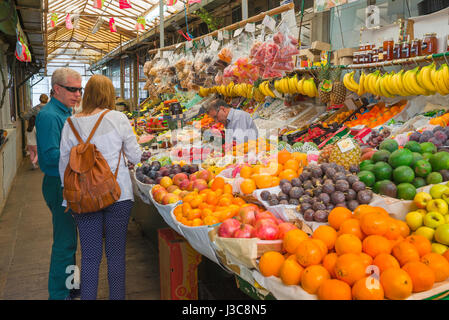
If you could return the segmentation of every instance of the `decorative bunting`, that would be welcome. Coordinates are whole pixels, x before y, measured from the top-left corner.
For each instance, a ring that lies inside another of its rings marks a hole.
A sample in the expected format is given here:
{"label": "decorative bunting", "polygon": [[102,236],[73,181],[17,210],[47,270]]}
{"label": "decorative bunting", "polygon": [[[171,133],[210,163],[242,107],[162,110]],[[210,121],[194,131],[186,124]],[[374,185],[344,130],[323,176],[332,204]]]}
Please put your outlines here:
{"label": "decorative bunting", "polygon": [[115,25],[115,21],[113,17],[112,16],[109,20],[110,32],[117,32],[116,26]]}
{"label": "decorative bunting", "polygon": [[102,9],[102,8],[104,1],[105,0],[93,0],[93,7],[97,9]]}
{"label": "decorative bunting", "polygon": [[119,0],[119,8],[122,9],[132,8],[130,2],[129,4],[129,0]]}
{"label": "decorative bunting", "polygon": [[51,16],[50,25],[52,28],[55,27],[58,19],[58,17],[56,13],[52,13]]}
{"label": "decorative bunting", "polygon": [[145,29],[146,22],[145,17],[141,16],[140,15],[137,19],[137,22],[135,26],[136,31],[144,31]]}
{"label": "decorative bunting", "polygon": [[31,55],[29,50],[27,46],[20,35],[17,36],[17,41],[16,46],[15,55],[18,60],[22,62],[31,62]]}
{"label": "decorative bunting", "polygon": [[201,0],[188,0],[188,4],[201,3]]}
{"label": "decorative bunting", "polygon": [[66,27],[68,29],[73,29],[73,26],[71,20],[70,14],[67,14],[66,19],[65,17]]}
{"label": "decorative bunting", "polygon": [[172,6],[176,4],[177,2],[177,0],[167,0],[166,3],[167,6]]}

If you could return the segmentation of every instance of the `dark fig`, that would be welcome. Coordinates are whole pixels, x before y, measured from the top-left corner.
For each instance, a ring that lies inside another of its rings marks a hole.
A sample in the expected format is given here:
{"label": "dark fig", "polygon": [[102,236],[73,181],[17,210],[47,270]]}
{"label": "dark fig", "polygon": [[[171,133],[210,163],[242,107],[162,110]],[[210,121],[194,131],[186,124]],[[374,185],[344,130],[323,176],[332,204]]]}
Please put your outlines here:
{"label": "dark fig", "polygon": [[361,170],[360,169],[358,165],[351,165],[349,169],[350,172],[353,173],[357,173]]}
{"label": "dark fig", "polygon": [[352,186],[352,184],[358,181],[359,181],[359,179],[357,175],[348,175],[346,180],[347,180],[350,185]]}
{"label": "dark fig", "polygon": [[346,201],[355,200],[357,197],[357,192],[352,189],[350,189],[345,193],[345,197]]}
{"label": "dark fig", "polygon": [[286,179],[281,179],[279,183],[280,187],[281,186],[286,183],[290,183],[290,181]]}
{"label": "dark fig", "polygon": [[298,187],[292,187],[290,190],[289,194],[290,198],[297,199],[298,199],[304,194],[304,190],[302,188]]}
{"label": "dark fig", "polygon": [[306,190],[311,189],[313,188],[313,184],[311,180],[306,180],[303,184],[303,188]]}
{"label": "dark fig", "polygon": [[288,202],[290,206],[291,205],[295,205],[295,206],[299,205],[299,203],[298,199],[291,198]]}
{"label": "dark fig", "polygon": [[325,204],[320,202],[317,202],[312,205],[312,209],[316,211],[319,210],[326,210],[326,206]]}
{"label": "dark fig", "polygon": [[337,191],[346,192],[350,187],[349,182],[345,180],[337,180],[335,184],[335,188]]}
{"label": "dark fig", "polygon": [[269,201],[269,205],[271,206],[275,206],[279,204],[279,200],[276,198],[270,198]]}
{"label": "dark fig", "polygon": [[307,221],[314,221],[314,213],[315,213],[313,209],[309,209],[304,212],[304,219]]}
{"label": "dark fig", "polygon": [[300,179],[298,178],[293,178],[291,181],[292,186],[295,187],[301,187],[302,183]]}
{"label": "dark fig", "polygon": [[265,190],[261,192],[260,197],[263,199],[261,200],[267,201],[269,199],[270,193],[270,192]]}
{"label": "dark fig", "polygon": [[281,191],[282,192],[279,192],[278,196],[277,196],[279,200],[279,201],[286,200],[288,201],[289,200],[289,196]]}
{"label": "dark fig", "polygon": [[337,205],[339,203],[343,203],[345,201],[345,197],[344,193],[340,191],[337,191],[331,194],[331,200],[333,204]]}
{"label": "dark fig", "polygon": [[366,187],[365,183],[361,181],[358,181],[352,184],[352,188],[355,192],[359,192],[366,189]]}
{"label": "dark fig", "polygon": [[329,183],[325,183],[322,188],[322,192],[329,194],[329,195],[333,193],[334,191],[335,193],[335,187],[334,185]]}
{"label": "dark fig", "polygon": [[366,190],[359,191],[357,197],[358,202],[361,204],[369,204],[371,201],[373,196],[373,192],[371,190],[367,189],[364,189]]}
{"label": "dark fig", "polygon": [[342,207],[347,208],[347,206],[345,202],[341,202],[343,203],[339,203],[334,206],[336,207]]}
{"label": "dark fig", "polygon": [[321,193],[318,197],[320,201],[327,205],[328,204],[330,203],[331,199],[329,194],[325,193]]}
{"label": "dark fig", "polygon": [[301,196],[299,200],[301,204],[306,203],[311,203],[312,201],[312,197],[311,197],[308,195],[305,195]]}
{"label": "dark fig", "polygon": [[306,202],[299,205],[301,214],[302,213],[305,213],[306,210],[311,209],[312,209],[312,205],[309,203]]}
{"label": "dark fig", "polygon": [[352,211],[354,211],[359,205],[358,201],[354,200],[351,200],[347,202],[347,208]]}
{"label": "dark fig", "polygon": [[317,210],[316,212],[315,210],[314,217],[313,215],[315,221],[320,222],[327,222],[328,218],[328,212],[325,210]]}
{"label": "dark fig", "polygon": [[331,203],[330,203],[326,205],[326,209],[330,211],[335,208],[335,205]]}

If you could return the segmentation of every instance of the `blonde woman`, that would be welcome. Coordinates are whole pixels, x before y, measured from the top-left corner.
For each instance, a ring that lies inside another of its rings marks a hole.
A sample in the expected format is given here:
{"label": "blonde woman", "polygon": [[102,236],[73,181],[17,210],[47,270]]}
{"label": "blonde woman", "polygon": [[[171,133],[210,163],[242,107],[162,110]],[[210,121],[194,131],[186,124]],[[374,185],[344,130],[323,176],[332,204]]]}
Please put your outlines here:
{"label": "blonde woman", "polygon": [[[124,160],[122,158],[118,168],[117,181],[121,190],[121,197],[117,202],[101,211],[81,214],[73,214],[79,233],[81,248],[81,299],[94,300],[97,296],[99,269],[103,253],[103,229],[105,234],[105,248],[108,265],[109,299],[123,300],[125,296],[125,257],[126,237],[128,222],[134,199],[130,176]],[[141,158],[141,151],[128,119],[123,113],[113,110],[115,106],[115,91],[110,79],[102,75],[94,75],[89,80],[86,85],[82,101],[82,111],[70,117],[82,140],[86,141],[93,127],[101,115],[105,113],[104,117],[90,142],[94,144],[106,160],[113,173],[118,164],[120,152],[123,145],[123,152],[130,163],[138,163]],[[69,162],[70,150],[79,143],[67,121],[63,127],[60,149],[59,171],[62,178]]]}

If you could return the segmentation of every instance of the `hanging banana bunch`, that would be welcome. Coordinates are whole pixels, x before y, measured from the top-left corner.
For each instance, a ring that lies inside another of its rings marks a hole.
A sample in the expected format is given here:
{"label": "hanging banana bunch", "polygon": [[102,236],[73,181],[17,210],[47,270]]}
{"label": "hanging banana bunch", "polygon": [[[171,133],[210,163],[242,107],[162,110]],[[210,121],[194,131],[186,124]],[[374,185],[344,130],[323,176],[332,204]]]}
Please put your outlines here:
{"label": "hanging banana bunch", "polygon": [[377,96],[390,97],[398,96],[431,95],[438,93],[441,95],[449,95],[449,67],[446,63],[441,65],[437,70],[435,63],[434,63],[421,68],[417,66],[413,69],[405,71],[401,70],[397,73],[393,71],[383,74],[378,70],[368,74],[361,72],[359,83],[354,80],[355,71],[345,74],[343,81],[346,88],[351,91],[356,93],[360,96],[367,92]]}

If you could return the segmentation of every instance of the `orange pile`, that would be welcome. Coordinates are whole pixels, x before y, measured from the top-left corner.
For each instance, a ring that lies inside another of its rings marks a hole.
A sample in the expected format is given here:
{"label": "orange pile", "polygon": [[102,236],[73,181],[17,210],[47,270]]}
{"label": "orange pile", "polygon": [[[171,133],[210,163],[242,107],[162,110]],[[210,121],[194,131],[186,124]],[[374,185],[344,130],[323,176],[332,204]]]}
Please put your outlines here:
{"label": "orange pile", "polygon": [[333,208],[328,217],[329,224],[318,227],[310,237],[300,229],[287,232],[283,240],[284,255],[277,253],[278,259],[264,259],[263,264],[259,264],[259,269],[262,275],[268,274],[278,276],[285,285],[300,285],[308,294],[316,294],[319,299],[344,300],[382,300],[386,298],[394,300],[405,299],[415,292],[427,291],[433,287],[434,283],[446,280],[449,276],[449,254],[444,256],[431,252],[431,243],[426,237],[411,234],[406,223],[390,217],[387,211],[379,207],[360,205],[354,212],[342,207]]}
{"label": "orange pile", "polygon": [[449,123],[449,113],[446,113],[441,116],[434,118],[432,118],[429,122],[430,124],[435,125],[439,125],[442,127],[446,127]]}
{"label": "orange pile", "polygon": [[271,144],[269,140],[263,138],[259,138],[256,140],[250,140],[241,144],[235,145],[233,147],[233,156],[244,156],[251,152],[256,154],[264,152],[264,153],[276,150],[276,146],[273,144]]}
{"label": "orange pile", "polygon": [[377,126],[382,125],[402,111],[406,104],[401,104],[390,107],[387,107],[383,104],[378,104],[373,107],[370,111],[362,114],[358,113],[355,115],[357,119],[345,122],[345,125],[349,127],[354,127],[358,125],[364,125],[370,128],[373,128]]}
{"label": "orange pile", "polygon": [[240,183],[240,188],[243,194],[250,194],[257,189],[261,189],[274,187],[279,185],[280,180],[284,179],[291,180],[298,177],[302,172],[303,168],[307,165],[307,154],[296,152],[291,153],[284,149],[278,153],[278,161],[272,161],[265,165],[261,165],[259,164],[251,166],[247,165],[241,168],[240,175],[244,180]]}
{"label": "orange pile", "polygon": [[227,219],[235,216],[241,207],[248,205],[242,198],[233,196],[232,190],[232,186],[224,181],[224,179],[220,177],[216,177],[213,181],[210,188],[204,189],[199,192],[194,191],[182,198],[183,203],[178,205],[174,210],[175,218],[184,225],[192,227],[206,225],[211,225],[222,222]]}

